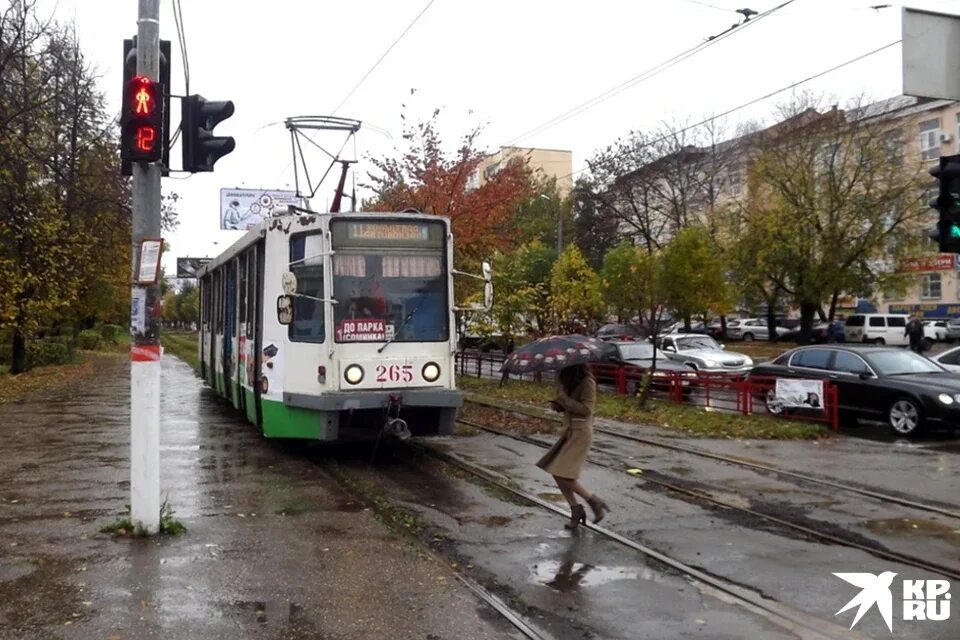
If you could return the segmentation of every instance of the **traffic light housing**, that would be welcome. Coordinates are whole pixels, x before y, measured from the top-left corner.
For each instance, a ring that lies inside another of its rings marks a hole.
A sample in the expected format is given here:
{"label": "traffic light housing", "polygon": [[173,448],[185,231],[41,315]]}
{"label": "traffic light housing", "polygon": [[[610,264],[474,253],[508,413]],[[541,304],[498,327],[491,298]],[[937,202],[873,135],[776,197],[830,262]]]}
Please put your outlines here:
{"label": "traffic light housing", "polygon": [[930,234],[938,243],[940,253],[947,253],[960,254],[960,155],[940,156],[938,166],[931,168],[929,173],[939,181],[938,195],[935,199],[930,201],[930,206],[938,210],[939,218],[936,230]]}
{"label": "traffic light housing", "polygon": [[214,170],[214,164],[222,157],[232,152],[235,148],[235,141],[233,137],[212,135],[216,125],[232,116],[234,112],[233,101],[208,101],[198,94],[183,97],[181,127],[183,171],[192,172],[209,172]]}
{"label": "traffic light housing", "polygon": [[[162,175],[167,176],[169,171],[170,125],[170,72],[171,50],[169,40],[160,40],[160,61],[158,85],[158,102],[161,107],[161,123],[159,127],[160,157]],[[136,133],[128,134],[125,127],[129,122],[127,98],[128,88],[136,74],[137,61],[136,36],[130,39],[125,39],[123,45],[123,112],[121,116],[121,175],[128,176],[132,175],[132,161],[140,159],[128,155],[127,148],[136,149]],[[134,150],[135,157],[140,154]],[[129,134],[133,139],[127,140]]]}

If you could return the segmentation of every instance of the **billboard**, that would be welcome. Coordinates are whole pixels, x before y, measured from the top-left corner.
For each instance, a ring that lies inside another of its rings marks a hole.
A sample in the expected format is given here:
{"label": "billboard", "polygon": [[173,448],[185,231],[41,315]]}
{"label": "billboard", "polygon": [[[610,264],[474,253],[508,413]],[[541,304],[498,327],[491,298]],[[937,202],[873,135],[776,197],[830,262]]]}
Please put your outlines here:
{"label": "billboard", "polygon": [[196,278],[198,270],[212,260],[212,258],[204,257],[205,258],[189,257],[177,257],[177,273],[176,277],[184,279],[191,278]]}
{"label": "billboard", "polygon": [[275,214],[285,212],[289,205],[302,206],[302,201],[297,196],[295,191],[283,190],[243,189],[225,189],[220,190],[220,218],[222,230],[248,230],[259,224],[262,220]]}

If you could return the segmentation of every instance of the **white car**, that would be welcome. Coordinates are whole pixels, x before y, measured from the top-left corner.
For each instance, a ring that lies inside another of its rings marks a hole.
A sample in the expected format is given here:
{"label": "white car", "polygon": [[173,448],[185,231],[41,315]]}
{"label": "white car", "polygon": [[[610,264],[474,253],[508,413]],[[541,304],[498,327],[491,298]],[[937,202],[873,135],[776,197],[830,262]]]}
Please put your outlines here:
{"label": "white car", "polygon": [[924,326],[924,336],[934,341],[946,341],[947,337],[947,321],[941,320],[928,320],[923,322]]}
{"label": "white car", "polygon": [[946,369],[954,373],[960,373],[960,347],[954,347],[944,352],[931,357],[929,358]]}
{"label": "white car", "polygon": [[[741,339],[745,341],[762,340],[769,340],[769,331],[767,319],[748,318],[740,320],[735,326],[728,323],[727,332],[727,337],[731,339]],[[775,326],[775,333],[777,337],[784,335],[790,330],[781,326]]]}

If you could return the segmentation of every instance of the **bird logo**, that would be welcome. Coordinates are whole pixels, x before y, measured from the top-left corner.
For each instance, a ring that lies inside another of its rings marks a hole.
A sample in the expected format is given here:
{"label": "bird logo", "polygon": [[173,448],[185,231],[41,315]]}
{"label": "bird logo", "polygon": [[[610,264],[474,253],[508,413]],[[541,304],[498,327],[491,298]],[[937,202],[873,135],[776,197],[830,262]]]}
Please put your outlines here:
{"label": "bird logo", "polygon": [[875,604],[892,634],[893,613],[892,596],[890,587],[897,573],[886,571],[878,575],[870,573],[833,573],[839,578],[861,589],[860,593],[853,598],[840,610],[835,615],[842,613],[858,605],[859,608],[851,625],[851,629],[855,626],[866,612]]}

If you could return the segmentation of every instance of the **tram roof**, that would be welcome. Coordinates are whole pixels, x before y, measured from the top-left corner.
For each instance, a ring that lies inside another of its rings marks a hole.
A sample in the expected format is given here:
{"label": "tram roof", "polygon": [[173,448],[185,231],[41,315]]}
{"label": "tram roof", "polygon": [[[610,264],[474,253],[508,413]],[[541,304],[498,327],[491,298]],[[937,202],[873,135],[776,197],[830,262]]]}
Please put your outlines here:
{"label": "tram roof", "polygon": [[420,220],[424,219],[449,221],[449,217],[419,212],[392,212],[388,211],[370,212],[342,212],[336,213],[312,211],[291,206],[289,213],[268,218],[259,223],[226,249],[219,255],[198,270],[198,278],[221,266],[265,236],[270,225],[274,224],[279,220],[293,219],[304,216],[311,216],[319,218],[343,217],[352,219],[361,218],[383,218]]}

